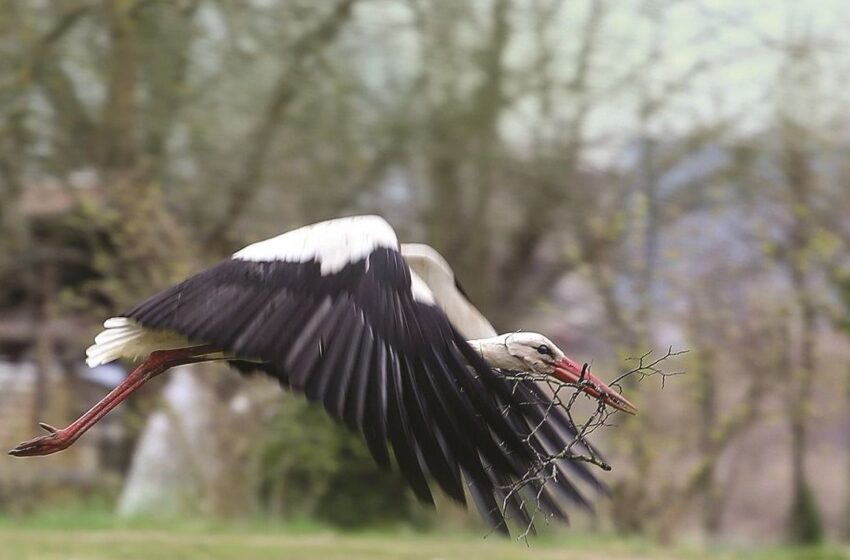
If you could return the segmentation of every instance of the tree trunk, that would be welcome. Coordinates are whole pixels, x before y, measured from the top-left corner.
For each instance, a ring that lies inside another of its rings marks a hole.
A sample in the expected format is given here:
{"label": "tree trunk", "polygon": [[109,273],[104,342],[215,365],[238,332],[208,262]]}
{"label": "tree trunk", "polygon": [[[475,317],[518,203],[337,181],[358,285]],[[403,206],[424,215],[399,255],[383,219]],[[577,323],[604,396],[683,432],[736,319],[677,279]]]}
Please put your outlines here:
{"label": "tree trunk", "polygon": [[[717,410],[716,403],[717,399],[716,380],[716,355],[712,348],[708,347],[700,350],[698,354],[699,371],[695,373],[698,383],[699,399],[701,422],[699,428],[699,443],[700,455],[707,458],[715,454],[713,436],[717,428]],[[702,527],[705,534],[709,537],[715,536],[719,530],[720,526],[722,509],[719,491],[716,484],[715,474],[716,460],[707,470],[702,481]]]}
{"label": "tree trunk", "polygon": [[136,23],[127,4],[106,1],[110,22],[110,48],[108,92],[101,127],[101,162],[104,170],[125,170],[134,168],[137,154],[135,137],[136,129],[136,93],[137,71],[136,48]]}
{"label": "tree trunk", "polygon": [[789,417],[791,440],[792,497],[790,520],[790,537],[794,542],[805,543],[819,542],[823,537],[820,516],[816,498],[808,482],[805,462],[807,446],[807,438],[806,421],[810,406],[813,380],[815,372],[815,354],[814,347],[815,311],[804,292],[804,288],[800,288],[798,302],[801,308],[801,326],[800,363],[798,367],[798,380],[793,386],[792,404]]}
{"label": "tree trunk", "polygon": [[[847,493],[845,505],[845,517],[843,529],[843,533],[845,541],[850,541],[850,490],[848,490]],[[846,384],[846,400],[847,404],[846,409],[850,411],[850,366],[848,368],[845,380]],[[847,487],[850,489],[850,469],[847,470],[847,478],[848,482]],[[850,440],[845,444],[847,449],[850,449]]]}
{"label": "tree trunk", "polygon": [[799,362],[794,370],[793,381],[791,385],[789,423],[791,440],[792,496],[789,535],[794,542],[811,543],[822,539],[822,528],[816,499],[807,481],[805,460],[807,443],[806,419],[809,411],[813,387],[816,375],[815,350],[816,309],[811,288],[808,281],[808,267],[814,233],[810,202],[815,186],[809,159],[805,144],[806,132],[790,118],[785,117],[781,123],[783,143],[782,163],[790,195],[789,207],[793,220],[790,230],[790,244],[785,260],[789,271],[794,299],[799,315],[800,334],[799,345]]}

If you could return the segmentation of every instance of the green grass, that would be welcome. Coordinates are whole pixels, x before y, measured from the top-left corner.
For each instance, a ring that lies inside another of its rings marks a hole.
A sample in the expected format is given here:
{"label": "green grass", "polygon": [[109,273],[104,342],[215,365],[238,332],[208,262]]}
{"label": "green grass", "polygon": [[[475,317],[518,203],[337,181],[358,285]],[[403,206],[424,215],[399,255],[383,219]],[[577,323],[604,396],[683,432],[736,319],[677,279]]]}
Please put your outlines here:
{"label": "green grass", "polygon": [[0,517],[0,560],[230,560],[315,559],[344,560],[409,558],[415,560],[457,559],[462,560],[566,559],[583,560],[643,559],[814,560],[850,560],[850,556],[836,548],[803,549],[723,550],[707,551],[683,548],[662,548],[645,541],[583,535],[577,532],[551,535],[532,541],[529,545],[474,533],[437,531],[425,534],[402,530],[344,534],[310,523],[241,523],[152,519],[121,520],[104,511],[82,509],[51,511],[20,519]]}

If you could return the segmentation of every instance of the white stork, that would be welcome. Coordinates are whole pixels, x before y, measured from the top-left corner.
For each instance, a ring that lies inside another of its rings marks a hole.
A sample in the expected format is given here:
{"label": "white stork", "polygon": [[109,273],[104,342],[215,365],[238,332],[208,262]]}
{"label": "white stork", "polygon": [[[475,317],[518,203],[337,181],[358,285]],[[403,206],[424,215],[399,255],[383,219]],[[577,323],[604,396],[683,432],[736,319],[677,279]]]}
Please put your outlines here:
{"label": "white stork", "polygon": [[[429,478],[456,502],[465,503],[465,485],[485,518],[497,529],[507,533],[506,516],[531,522],[520,493],[511,495],[504,489],[526,474],[535,456],[564,449],[576,436],[572,422],[535,383],[508,381],[497,370],[548,374],[564,382],[580,383],[586,393],[619,410],[635,413],[633,405],[567,356],[546,337],[532,332],[497,336],[491,324],[466,300],[444,258],[425,244],[400,245],[391,226],[379,216],[357,216],[312,224],[246,247],[229,258],[152,297],[120,317],[109,318],[86,355],[91,368],[123,357],[142,361],[118,387],[64,430],[41,424],[49,434],[25,442],[8,452],[15,456],[47,455],[67,448],[104,415],[150,379],[177,365],[223,359],[241,371],[261,370],[276,378],[283,386],[302,393],[352,429],[361,432],[378,466],[390,468],[389,449],[418,499],[433,504]],[[565,517],[559,502],[563,499],[591,507],[561,469],[567,469],[599,491],[605,489],[581,462],[559,464],[555,483],[540,488],[538,504],[550,514]]]}

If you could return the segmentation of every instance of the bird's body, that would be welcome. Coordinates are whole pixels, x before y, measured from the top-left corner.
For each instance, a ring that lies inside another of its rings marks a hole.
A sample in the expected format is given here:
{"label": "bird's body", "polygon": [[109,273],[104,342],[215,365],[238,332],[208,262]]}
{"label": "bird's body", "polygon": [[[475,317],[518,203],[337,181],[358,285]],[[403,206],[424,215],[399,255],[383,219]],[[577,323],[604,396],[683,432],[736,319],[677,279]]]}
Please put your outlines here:
{"label": "bird's body", "polygon": [[[457,288],[450,267],[434,249],[419,245],[400,245],[391,226],[379,216],[356,216],[306,226],[244,248],[230,258],[154,296],[122,316],[110,319],[87,352],[90,367],[121,358],[146,360],[122,384],[84,416],[63,431],[46,426],[51,434],[22,444],[10,452],[15,455],[44,455],[63,449],[145,381],[177,364],[224,359],[242,371],[260,369],[325,408],[331,415],[362,434],[378,465],[390,467],[390,449],[417,498],[430,503],[433,482],[457,502],[465,502],[467,488],[484,516],[499,530],[506,530],[505,516],[530,520],[521,494],[505,490],[525,476],[537,456],[564,448],[576,435],[571,421],[536,384],[508,380],[493,370],[536,371],[568,382],[593,381],[584,390],[618,409],[630,411],[631,405],[567,357],[549,340],[532,332],[499,336]],[[565,472],[601,488],[583,463],[568,462],[559,466],[555,486],[539,487],[539,507],[552,515],[563,516],[562,500],[589,505]]]}

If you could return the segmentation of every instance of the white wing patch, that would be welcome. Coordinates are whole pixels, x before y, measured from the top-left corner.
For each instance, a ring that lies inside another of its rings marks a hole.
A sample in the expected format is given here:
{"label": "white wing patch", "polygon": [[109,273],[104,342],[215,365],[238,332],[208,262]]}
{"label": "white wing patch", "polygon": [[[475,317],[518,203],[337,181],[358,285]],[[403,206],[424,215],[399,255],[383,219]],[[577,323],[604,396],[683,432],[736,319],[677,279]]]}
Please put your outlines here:
{"label": "white wing patch", "polygon": [[272,238],[249,245],[233,255],[234,259],[265,262],[275,261],[294,262],[306,262],[315,260],[320,263],[322,276],[338,272],[348,264],[364,259],[375,249],[381,247],[398,248],[397,236],[391,226],[381,216],[367,215],[336,219],[305,226]]}
{"label": "white wing patch", "polygon": [[172,331],[165,331],[146,329],[131,319],[122,317],[108,318],[104,323],[104,330],[95,337],[95,344],[86,349],[88,367],[95,367],[122,358],[138,359],[145,358],[154,351],[187,347],[192,345],[188,339]]}

